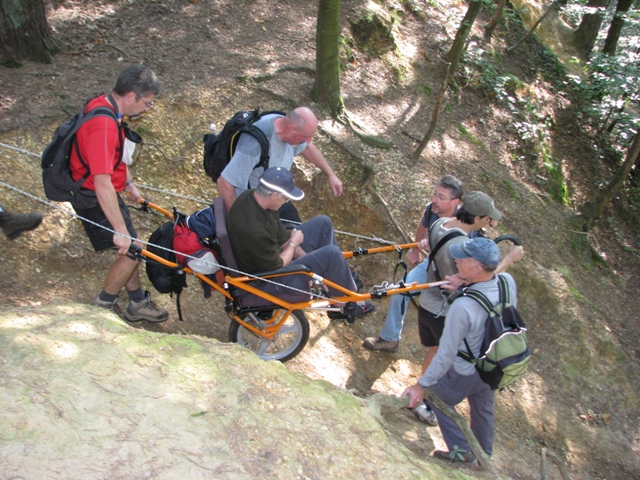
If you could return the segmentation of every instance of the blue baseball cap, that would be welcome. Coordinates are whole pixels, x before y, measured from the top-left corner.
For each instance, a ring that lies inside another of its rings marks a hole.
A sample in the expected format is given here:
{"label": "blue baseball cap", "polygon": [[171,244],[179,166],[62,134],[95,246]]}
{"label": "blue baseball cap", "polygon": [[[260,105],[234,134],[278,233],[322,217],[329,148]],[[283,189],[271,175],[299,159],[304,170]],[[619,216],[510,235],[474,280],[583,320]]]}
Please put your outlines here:
{"label": "blue baseball cap", "polygon": [[289,199],[294,201],[301,200],[304,196],[304,192],[295,186],[293,176],[289,170],[281,167],[272,167],[264,171],[260,177],[259,182],[261,185],[269,190],[279,193]]}
{"label": "blue baseball cap", "polygon": [[497,267],[500,259],[500,252],[496,243],[488,238],[478,237],[465,241],[467,242],[452,245],[449,250],[453,258],[459,260],[468,258],[472,258],[484,265],[488,267]]}

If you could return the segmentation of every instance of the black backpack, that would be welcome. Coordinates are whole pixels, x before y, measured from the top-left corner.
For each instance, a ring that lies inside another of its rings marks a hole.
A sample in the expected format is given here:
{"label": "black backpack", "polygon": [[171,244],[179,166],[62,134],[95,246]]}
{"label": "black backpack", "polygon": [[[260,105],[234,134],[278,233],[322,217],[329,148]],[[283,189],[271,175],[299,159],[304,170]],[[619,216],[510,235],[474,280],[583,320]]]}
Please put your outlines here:
{"label": "black backpack", "polygon": [[269,143],[264,133],[257,127],[252,124],[264,116],[270,114],[287,115],[279,111],[259,112],[259,107],[252,111],[238,111],[231,119],[227,121],[221,132],[207,134],[203,136],[204,148],[204,155],[203,164],[205,172],[215,183],[233,156],[241,133],[247,133],[253,136],[260,143],[261,151],[260,160],[254,168],[262,167],[267,170],[269,163]]}
{"label": "black backpack", "polygon": [[[179,319],[182,320],[182,316],[180,304],[180,295],[183,289],[187,287],[186,276],[181,267],[177,267],[173,268],[147,258],[146,263],[146,270],[147,276],[156,290],[161,293],[168,294],[176,294],[176,303]],[[152,253],[170,262],[177,263],[176,255],[173,251],[174,227],[176,223],[172,220],[163,224],[152,233],[148,241],[147,250]],[[174,212],[174,218],[179,222],[183,221],[184,216],[178,212]]]}
{"label": "black backpack", "polygon": [[[56,201],[69,202],[76,208],[85,209],[97,205],[97,199],[94,191],[80,189],[90,174],[89,167],[82,158],[75,135],[78,129],[87,121],[97,116],[107,116],[117,122],[116,114],[109,107],[98,107],[85,113],[86,104],[81,111],[56,129],[50,143],[45,149],[41,157],[41,164],[44,190],[48,199]],[[70,168],[70,159],[72,148],[76,149],[79,160],[86,170],[85,175],[77,181],[73,180]],[[123,147],[121,140],[119,158],[114,168],[122,161]]]}
{"label": "black backpack", "polygon": [[500,301],[494,306],[485,295],[475,290],[463,289],[460,295],[469,297],[479,302],[488,313],[488,317],[486,321],[484,338],[479,357],[474,356],[465,338],[466,352],[459,351],[457,355],[469,362],[474,364],[484,382],[490,385],[491,389],[502,389],[523,375],[528,367],[532,353],[528,347],[526,339],[527,328],[516,307],[511,304],[509,288],[506,280],[503,275],[498,275]]}

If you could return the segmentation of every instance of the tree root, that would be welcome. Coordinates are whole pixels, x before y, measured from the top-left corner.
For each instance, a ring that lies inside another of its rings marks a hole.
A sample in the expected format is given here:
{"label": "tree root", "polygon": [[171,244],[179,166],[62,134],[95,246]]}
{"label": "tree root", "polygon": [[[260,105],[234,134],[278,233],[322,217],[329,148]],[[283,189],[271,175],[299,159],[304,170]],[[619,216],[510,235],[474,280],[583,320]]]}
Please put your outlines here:
{"label": "tree root", "polygon": [[358,125],[349,115],[346,109],[343,110],[343,115],[346,120],[347,124],[340,122],[349,127],[362,141],[368,145],[378,148],[383,149],[389,149],[393,147],[393,143],[375,136],[370,135],[365,133],[361,126]]}
{"label": "tree root", "polygon": [[549,457],[555,463],[557,467],[563,480],[571,480],[570,475],[563,461],[554,453],[548,450],[544,447],[542,447],[541,452],[541,480],[546,480],[546,458]]}

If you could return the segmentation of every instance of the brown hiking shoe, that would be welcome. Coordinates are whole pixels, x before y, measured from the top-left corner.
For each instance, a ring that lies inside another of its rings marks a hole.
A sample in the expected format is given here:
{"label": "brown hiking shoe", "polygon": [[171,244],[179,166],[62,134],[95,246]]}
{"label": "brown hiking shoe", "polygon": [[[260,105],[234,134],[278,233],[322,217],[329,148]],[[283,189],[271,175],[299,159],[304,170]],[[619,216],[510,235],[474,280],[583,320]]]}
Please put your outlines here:
{"label": "brown hiking shoe", "polygon": [[399,340],[391,341],[385,340],[380,337],[377,338],[371,337],[364,339],[364,345],[367,349],[374,350],[385,350],[391,352],[395,352],[399,345]]}
{"label": "brown hiking shoe", "polygon": [[167,310],[157,308],[150,300],[150,292],[145,290],[145,296],[144,300],[137,302],[130,301],[129,305],[124,314],[125,321],[136,322],[144,320],[151,322],[158,323],[166,321],[169,315]]}

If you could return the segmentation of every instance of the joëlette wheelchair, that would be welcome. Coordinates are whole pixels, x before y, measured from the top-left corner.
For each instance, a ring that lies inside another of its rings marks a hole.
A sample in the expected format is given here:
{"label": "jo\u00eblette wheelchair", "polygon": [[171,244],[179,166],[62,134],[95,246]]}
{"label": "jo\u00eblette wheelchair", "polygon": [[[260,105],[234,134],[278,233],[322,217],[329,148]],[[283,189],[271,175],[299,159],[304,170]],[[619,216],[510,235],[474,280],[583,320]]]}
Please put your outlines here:
{"label": "jo\u00eblette wheelchair", "polygon": [[[383,284],[372,288],[368,293],[356,293],[316,274],[306,267],[299,265],[292,265],[273,271],[254,274],[247,274],[238,270],[232,251],[226,226],[227,213],[222,197],[217,197],[213,204],[221,268],[224,274],[224,281],[217,281],[215,276],[208,276],[193,271],[189,268],[166,260],[140,247],[132,245],[130,255],[138,260],[157,262],[169,268],[174,268],[195,276],[225,297],[225,311],[230,318],[229,339],[251,350],[264,360],[286,361],[296,356],[306,346],[310,331],[309,322],[304,313],[305,310],[337,312],[348,322],[353,322],[357,302],[372,299],[381,299],[387,296],[406,293],[448,284],[448,281],[406,285],[402,281],[397,284]],[[268,282],[277,282],[280,277],[295,274],[309,276],[309,289],[305,291],[284,286],[282,295],[275,296],[260,290]],[[411,243],[342,252],[345,258],[387,252],[398,252],[415,247],[418,243]],[[328,297],[325,292],[327,286],[340,292],[340,296]],[[146,202],[142,202],[168,216],[172,217],[171,212]]]}

